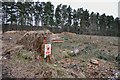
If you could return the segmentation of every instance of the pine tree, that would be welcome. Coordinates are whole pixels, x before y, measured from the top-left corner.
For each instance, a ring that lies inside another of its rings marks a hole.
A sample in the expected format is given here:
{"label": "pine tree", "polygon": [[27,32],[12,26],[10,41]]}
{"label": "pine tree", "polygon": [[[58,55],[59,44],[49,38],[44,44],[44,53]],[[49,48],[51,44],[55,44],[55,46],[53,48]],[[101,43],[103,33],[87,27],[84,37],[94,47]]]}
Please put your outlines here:
{"label": "pine tree", "polygon": [[72,22],[72,8],[69,6],[68,5],[67,12],[68,16],[67,19],[68,17],[67,22],[67,26],[66,24],[67,28],[68,33],[71,29],[70,29]]}
{"label": "pine tree", "polygon": [[61,25],[61,5],[62,4],[58,5],[55,11],[55,19],[56,25],[57,27]]}
{"label": "pine tree", "polygon": [[66,26],[67,20],[67,5],[62,5],[61,8],[61,26],[64,28]]}
{"label": "pine tree", "polygon": [[88,33],[89,27],[89,13],[87,9],[84,11],[83,12],[83,16],[81,18],[80,24],[83,34],[84,34]]}
{"label": "pine tree", "polygon": [[97,15],[93,12],[92,11],[90,15],[89,18],[90,16],[89,23],[90,23],[89,30],[89,34],[96,34],[97,32]]}
{"label": "pine tree", "polygon": [[106,28],[107,24],[106,20],[107,22],[106,14],[105,13],[101,15],[99,20],[100,32],[101,35],[103,36],[107,35],[105,34],[106,32]]}
{"label": "pine tree", "polygon": [[77,16],[77,12],[74,8],[73,13],[73,26],[72,24],[73,28],[73,32],[78,33],[78,20]]}
{"label": "pine tree", "polygon": [[82,24],[83,14],[84,11],[83,8],[78,8],[77,11],[78,25],[78,33],[81,34],[83,33],[82,25],[83,26]]}

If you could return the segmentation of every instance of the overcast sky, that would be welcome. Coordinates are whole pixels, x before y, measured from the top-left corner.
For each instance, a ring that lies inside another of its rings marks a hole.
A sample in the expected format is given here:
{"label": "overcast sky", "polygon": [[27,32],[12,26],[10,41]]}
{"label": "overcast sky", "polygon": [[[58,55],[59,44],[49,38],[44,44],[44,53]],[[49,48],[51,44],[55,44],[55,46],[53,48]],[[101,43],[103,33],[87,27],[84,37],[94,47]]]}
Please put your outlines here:
{"label": "overcast sky", "polygon": [[92,11],[96,13],[97,12],[99,12],[101,14],[105,13],[107,15],[113,15],[114,17],[118,17],[118,3],[120,0],[35,0],[33,1],[38,1],[43,2],[41,1],[47,2],[48,1],[52,2],[52,3],[55,7],[56,9],[56,6],[62,3],[63,4],[69,5],[74,9],[80,8],[83,7],[83,9],[88,9],[90,13],[91,11],[92,13]]}

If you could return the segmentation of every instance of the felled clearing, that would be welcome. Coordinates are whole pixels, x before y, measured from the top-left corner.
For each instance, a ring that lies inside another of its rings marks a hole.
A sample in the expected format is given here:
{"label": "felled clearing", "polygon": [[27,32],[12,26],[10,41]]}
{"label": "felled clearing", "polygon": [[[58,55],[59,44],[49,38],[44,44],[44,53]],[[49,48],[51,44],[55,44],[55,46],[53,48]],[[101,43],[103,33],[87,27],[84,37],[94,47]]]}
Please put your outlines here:
{"label": "felled clearing", "polygon": [[118,68],[116,58],[118,54],[118,38],[116,37],[95,36],[85,35],[79,35],[72,33],[65,32],[63,33],[56,34],[52,34],[52,38],[55,39],[55,38],[58,39],[64,40],[64,42],[60,43],[52,43],[52,64],[48,63],[45,62],[45,61],[35,60],[34,56],[35,52],[29,49],[33,49],[33,48],[32,44],[37,36],[41,36],[41,33],[44,31],[33,31],[29,32],[25,31],[20,31],[16,32],[14,31],[12,32],[7,32],[3,34],[3,39],[2,37],[3,44],[2,49],[3,47],[3,77],[7,77],[24,78],[35,78],[33,77],[40,78],[77,78],[75,77],[82,78],[104,78],[113,77],[115,76],[115,72],[118,72]]}

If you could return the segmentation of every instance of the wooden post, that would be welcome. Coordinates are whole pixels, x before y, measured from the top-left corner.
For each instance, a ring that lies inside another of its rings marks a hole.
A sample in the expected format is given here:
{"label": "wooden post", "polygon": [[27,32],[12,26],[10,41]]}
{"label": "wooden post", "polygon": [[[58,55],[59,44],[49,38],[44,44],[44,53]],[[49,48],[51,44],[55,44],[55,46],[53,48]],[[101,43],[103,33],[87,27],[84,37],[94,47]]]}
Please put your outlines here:
{"label": "wooden post", "polygon": [[[45,44],[51,43],[50,40],[50,34],[46,33],[46,35],[44,35],[44,41],[43,42],[45,48]],[[47,55],[45,59],[47,61],[45,62],[51,63],[51,54],[50,54],[48,55]],[[44,50],[44,52],[45,52],[45,51]],[[45,55],[45,54],[44,53],[44,55]]]}
{"label": "wooden post", "polygon": [[51,44],[52,40],[51,39],[51,33],[46,33],[44,34],[43,32],[42,36],[41,36],[37,38],[36,39],[34,43],[36,44],[32,47],[36,49],[34,50],[38,53],[41,53],[39,54],[35,54],[35,59],[38,55],[40,60],[42,60],[40,61],[45,60],[47,62],[51,63],[51,54],[46,55],[45,59],[44,60],[45,53],[45,44]]}

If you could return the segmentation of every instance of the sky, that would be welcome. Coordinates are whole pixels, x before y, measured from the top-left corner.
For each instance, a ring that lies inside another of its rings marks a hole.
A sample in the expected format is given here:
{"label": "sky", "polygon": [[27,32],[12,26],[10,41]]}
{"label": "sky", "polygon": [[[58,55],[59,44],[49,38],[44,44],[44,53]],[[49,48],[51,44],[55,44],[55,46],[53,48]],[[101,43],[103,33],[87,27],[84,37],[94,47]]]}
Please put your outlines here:
{"label": "sky", "polygon": [[43,2],[44,1],[45,2],[50,1],[55,7],[56,9],[57,5],[61,4],[68,5],[69,5],[74,9],[82,8],[85,9],[83,10],[88,9],[91,14],[92,10],[93,12],[97,13],[97,12],[101,14],[105,13],[107,15],[113,15],[114,17],[118,17],[118,3],[120,0],[32,0],[34,1],[38,1]]}

